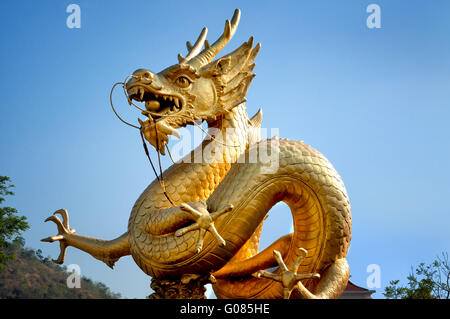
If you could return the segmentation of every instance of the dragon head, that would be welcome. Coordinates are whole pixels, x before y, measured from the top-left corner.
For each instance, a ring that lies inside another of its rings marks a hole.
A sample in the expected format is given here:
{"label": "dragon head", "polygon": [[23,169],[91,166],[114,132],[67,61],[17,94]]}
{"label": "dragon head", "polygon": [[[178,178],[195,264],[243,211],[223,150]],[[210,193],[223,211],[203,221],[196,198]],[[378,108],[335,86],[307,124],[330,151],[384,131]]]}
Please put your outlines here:
{"label": "dragon head", "polygon": [[158,73],[145,69],[138,69],[131,76],[125,87],[130,103],[134,100],[140,102],[145,102],[145,109],[142,113],[149,118],[144,122],[140,121],[142,131],[146,139],[161,153],[165,154],[165,146],[168,142],[168,135],[172,134],[178,136],[176,129],[191,124],[195,121],[214,121],[219,117],[245,101],[245,96],[252,79],[255,75],[252,72],[255,65],[253,62],[260,48],[260,43],[253,47],[253,37],[231,53],[213,61],[214,57],[223,49],[236,31],[240,17],[240,11],[236,9],[231,21],[227,20],[223,34],[211,46],[206,39],[207,28],[204,28],[194,45],[187,42],[188,53],[186,57],[178,54],[178,63],[171,66]]}

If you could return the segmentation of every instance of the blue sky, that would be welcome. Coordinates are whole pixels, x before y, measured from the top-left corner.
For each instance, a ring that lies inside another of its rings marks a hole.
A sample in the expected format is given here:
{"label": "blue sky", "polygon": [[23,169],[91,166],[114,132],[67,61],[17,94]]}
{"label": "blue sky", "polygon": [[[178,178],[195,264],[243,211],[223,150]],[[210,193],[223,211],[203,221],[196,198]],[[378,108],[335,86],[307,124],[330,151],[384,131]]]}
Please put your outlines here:
{"label": "blue sky", "polygon": [[[406,278],[412,265],[432,261],[436,255],[450,248],[450,209],[447,204],[450,188],[449,120],[450,116],[450,3],[446,1],[198,1],[48,1],[4,1],[0,3],[1,65],[0,142],[0,174],[10,176],[16,186],[16,195],[6,202],[28,217],[31,227],[24,236],[29,246],[55,258],[58,254],[58,244],[40,243],[40,239],[56,233],[54,225],[43,223],[44,219],[59,208],[69,209],[72,227],[81,234],[110,240],[126,231],[130,210],[140,193],[154,178],[135,130],[121,125],[109,108],[109,91],[114,83],[122,80],[136,69],[144,67],[157,72],[175,63],[178,52],[185,53],[185,41],[194,41],[204,26],[209,28],[208,39],[213,42],[222,32],[225,19],[230,19],[236,7],[242,11],[239,29],[224,51],[229,53],[252,35],[263,45],[256,60],[255,77],[247,96],[250,115],[263,108],[263,128],[279,128],[280,137],[304,141],[321,151],[335,166],[345,182],[352,206],[353,237],[348,256],[353,282],[365,287],[368,264],[378,264],[381,270],[381,287],[375,296],[382,298],[381,292],[391,279]],[[113,290],[133,299],[149,295],[150,279],[127,257],[118,262],[114,271],[85,253],[69,248],[65,264],[79,264],[83,275],[105,282]],[[263,233],[262,246],[289,232],[290,218],[287,206],[277,205],[271,213]],[[68,29],[66,8],[71,2],[81,6],[81,29]],[[368,29],[366,7],[373,2],[381,7],[381,29]],[[129,109],[119,93],[114,95],[123,116],[136,123],[137,113]]]}

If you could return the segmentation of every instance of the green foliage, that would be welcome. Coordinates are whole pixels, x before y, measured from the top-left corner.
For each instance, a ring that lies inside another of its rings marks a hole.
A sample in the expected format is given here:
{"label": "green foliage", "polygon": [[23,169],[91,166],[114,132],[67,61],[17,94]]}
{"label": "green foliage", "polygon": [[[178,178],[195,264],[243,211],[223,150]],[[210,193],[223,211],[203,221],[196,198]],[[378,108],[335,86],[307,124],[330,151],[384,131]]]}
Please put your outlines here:
{"label": "green foliage", "polygon": [[[29,228],[29,226],[24,216],[17,216],[18,211],[14,208],[6,206],[0,208],[0,272],[8,260],[14,257],[14,253],[8,253],[8,249],[14,242],[19,234],[23,231]],[[4,202],[6,196],[15,194],[10,190],[15,186],[9,183],[11,178],[4,176],[0,176],[0,205]]]}
{"label": "green foliage", "polygon": [[390,281],[390,285],[385,288],[384,296],[390,299],[450,299],[450,265],[448,257],[448,253],[442,253],[442,256],[438,256],[431,264],[420,263],[415,270],[412,269],[410,274],[407,278],[408,282],[408,286],[401,286],[399,280],[394,280]]}
{"label": "green foliage", "polygon": [[64,266],[60,266],[52,262],[49,257],[43,257],[41,252],[35,251],[29,248],[25,248],[23,240],[17,240],[7,248],[9,253],[15,252],[16,258],[8,261],[5,265],[4,271],[0,273],[0,299],[107,299],[114,299],[121,298],[121,294],[111,292],[107,286],[99,282],[95,282],[88,278],[81,277],[81,288],[68,288],[67,283],[67,279],[70,274]]}

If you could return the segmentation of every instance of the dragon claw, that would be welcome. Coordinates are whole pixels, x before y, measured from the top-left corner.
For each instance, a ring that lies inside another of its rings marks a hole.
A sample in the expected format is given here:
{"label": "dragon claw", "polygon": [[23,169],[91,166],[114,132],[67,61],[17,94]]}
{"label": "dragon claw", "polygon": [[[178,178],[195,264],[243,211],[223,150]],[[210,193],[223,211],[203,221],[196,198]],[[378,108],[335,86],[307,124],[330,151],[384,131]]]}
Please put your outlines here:
{"label": "dragon claw", "polygon": [[287,267],[279,251],[275,250],[273,252],[275,258],[278,264],[282,274],[276,274],[261,270],[256,273],[256,277],[259,278],[264,277],[281,283],[283,287],[283,295],[284,299],[289,299],[292,292],[298,285],[300,280],[307,279],[316,279],[320,278],[320,274],[315,273],[313,274],[296,274],[301,260],[306,257],[307,253],[306,249],[300,248],[300,252],[301,252],[297,258],[292,265],[290,270]]}
{"label": "dragon claw", "polygon": [[[50,236],[40,240],[43,242],[52,242],[59,241],[60,247],[60,253],[57,259],[53,259],[53,263],[54,262],[61,265],[64,261],[66,252],[68,245],[66,241],[66,235],[75,233],[75,230],[69,227],[69,218],[67,210],[63,209],[54,212],[52,216],[48,217],[45,222],[49,221],[53,221],[56,225],[58,230],[58,234],[54,236]],[[60,214],[63,220],[63,222],[55,215]]]}
{"label": "dragon claw", "polygon": [[179,205],[180,209],[190,214],[195,223],[186,227],[179,229],[175,232],[175,236],[181,236],[191,231],[195,230],[199,230],[199,234],[197,242],[195,248],[197,254],[202,250],[203,246],[204,237],[207,231],[211,233],[219,243],[222,247],[226,245],[226,241],[220,235],[215,227],[214,222],[218,217],[224,214],[229,212],[233,209],[233,205],[227,205],[223,208],[218,211],[214,212],[210,214],[206,208],[206,205],[202,206],[199,205],[195,208],[190,205],[184,203]]}

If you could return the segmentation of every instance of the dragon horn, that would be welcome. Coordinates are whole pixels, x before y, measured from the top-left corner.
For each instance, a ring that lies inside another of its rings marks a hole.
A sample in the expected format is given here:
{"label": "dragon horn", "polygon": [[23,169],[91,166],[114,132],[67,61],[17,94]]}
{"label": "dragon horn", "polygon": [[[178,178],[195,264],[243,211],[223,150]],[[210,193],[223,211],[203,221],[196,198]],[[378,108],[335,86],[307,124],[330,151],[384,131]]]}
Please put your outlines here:
{"label": "dragon horn", "polygon": [[189,52],[187,56],[185,57],[184,57],[180,54],[178,55],[178,59],[180,64],[188,62],[190,60],[200,52],[204,43],[206,39],[207,31],[208,31],[206,27],[202,29],[202,31],[194,45],[193,47],[188,40],[186,44],[187,47]]}
{"label": "dragon horn", "polygon": [[240,17],[240,10],[236,9],[230,23],[228,19],[225,23],[225,28],[223,33],[218,40],[211,45],[207,45],[203,51],[198,55],[189,60],[187,63],[198,69],[204,65],[208,63],[221,51],[230,40],[234,34],[236,30],[239,23]]}

